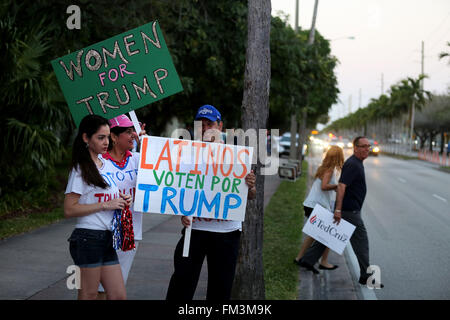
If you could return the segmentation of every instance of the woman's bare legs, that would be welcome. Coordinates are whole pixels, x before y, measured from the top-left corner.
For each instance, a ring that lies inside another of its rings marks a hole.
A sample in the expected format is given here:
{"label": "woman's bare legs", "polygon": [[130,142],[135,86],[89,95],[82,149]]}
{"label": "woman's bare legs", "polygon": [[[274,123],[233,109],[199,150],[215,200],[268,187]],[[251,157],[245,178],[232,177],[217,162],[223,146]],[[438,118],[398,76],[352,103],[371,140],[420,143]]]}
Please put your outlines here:
{"label": "woman's bare legs", "polygon": [[305,234],[304,240],[302,244],[301,248],[295,260],[298,262],[303,256],[308,248],[311,246],[314,240],[314,239],[306,235]]}
{"label": "woman's bare legs", "polygon": [[329,264],[327,260],[328,259],[328,255],[330,251],[329,247],[328,249],[327,247],[322,255],[321,261],[320,264],[325,267],[330,268],[334,267],[334,265]]}
{"label": "woman's bare legs", "polygon": [[[120,266],[120,264],[116,264],[109,266],[102,266],[101,276],[100,280],[105,290],[106,294],[108,300],[126,300],[126,291]],[[98,289],[98,285],[97,283],[96,292]]]}
{"label": "woman's bare legs", "polygon": [[97,298],[99,282],[101,282],[107,293],[105,297],[109,300],[122,300],[126,299],[126,291],[122,276],[120,265],[116,263],[116,265],[96,267],[94,268],[80,268],[81,274],[81,287],[78,291],[78,300],[94,300]]}
{"label": "woman's bare legs", "polygon": [[97,294],[98,286],[100,282],[101,272],[101,267],[97,267],[93,268],[80,268],[80,273],[81,271],[80,277],[81,287],[78,291],[78,300],[96,300]]}

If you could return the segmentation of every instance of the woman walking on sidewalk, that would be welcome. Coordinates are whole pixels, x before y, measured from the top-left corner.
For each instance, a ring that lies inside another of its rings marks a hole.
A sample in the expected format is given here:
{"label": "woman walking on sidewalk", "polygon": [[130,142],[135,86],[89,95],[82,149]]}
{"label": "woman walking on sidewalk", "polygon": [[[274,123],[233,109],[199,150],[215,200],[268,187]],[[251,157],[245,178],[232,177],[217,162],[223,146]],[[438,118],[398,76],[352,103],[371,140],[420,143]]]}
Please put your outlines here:
{"label": "woman walking on sidewalk", "polygon": [[113,247],[113,241],[111,227],[114,210],[123,208],[131,203],[131,197],[121,194],[116,185],[110,182],[106,173],[110,168],[110,164],[100,156],[107,151],[109,143],[110,128],[107,120],[97,115],[87,115],[80,123],[78,133],[73,144],[71,170],[65,194],[64,207],[64,214],[66,218],[78,217],[75,229],[69,239],[70,243],[70,252],[75,264],[80,268],[81,286],[78,291],[78,300],[96,299],[100,281],[106,290],[108,299],[126,299],[126,292],[121,270],[116,252]]}
{"label": "woman walking on sidewalk", "polygon": [[[337,188],[337,183],[334,170],[341,171],[344,161],[344,156],[342,148],[335,146],[331,146],[324,158],[315,175],[315,179],[307,197],[303,203],[304,207],[305,217],[308,218],[316,204],[318,204],[330,211],[333,212],[334,206],[334,192]],[[294,260],[294,263],[306,268],[314,273],[318,273],[318,270],[302,261],[302,258],[306,251],[311,245],[315,239],[305,235],[305,239],[297,256]],[[329,264],[327,260],[329,252],[329,247],[323,253],[319,269],[328,270],[334,270],[339,266]]]}

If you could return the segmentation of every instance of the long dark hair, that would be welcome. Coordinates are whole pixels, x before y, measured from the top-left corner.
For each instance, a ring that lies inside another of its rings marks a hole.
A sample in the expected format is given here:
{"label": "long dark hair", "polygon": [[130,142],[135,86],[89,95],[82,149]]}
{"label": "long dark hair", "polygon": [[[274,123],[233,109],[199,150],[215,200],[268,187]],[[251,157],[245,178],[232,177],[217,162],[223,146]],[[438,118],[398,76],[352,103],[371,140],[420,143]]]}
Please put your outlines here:
{"label": "long dark hair", "polygon": [[105,125],[109,125],[108,121],[103,117],[96,115],[88,115],[82,119],[79,126],[78,133],[73,143],[72,156],[71,169],[75,168],[80,170],[82,179],[89,185],[96,186],[104,189],[108,187],[108,185],[104,180],[100,174],[95,163],[94,162],[91,157],[88,149],[82,137],[85,132],[88,138],[90,138],[98,131],[101,126]]}

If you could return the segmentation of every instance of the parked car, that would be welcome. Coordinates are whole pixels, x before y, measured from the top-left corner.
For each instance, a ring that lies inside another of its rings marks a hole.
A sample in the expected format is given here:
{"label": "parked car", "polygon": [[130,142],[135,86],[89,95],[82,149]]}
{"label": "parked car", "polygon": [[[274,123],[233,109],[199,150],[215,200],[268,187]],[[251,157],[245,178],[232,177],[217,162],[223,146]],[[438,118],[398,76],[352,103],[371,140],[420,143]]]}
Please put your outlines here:
{"label": "parked car", "polygon": [[[291,136],[290,132],[285,132],[282,136],[279,143],[279,152],[280,156],[285,155],[289,156],[290,155],[291,137]],[[305,144],[303,145],[302,154],[302,159],[303,159],[307,149],[307,145]],[[296,147],[298,147],[298,143],[296,140]],[[297,140],[299,136],[298,134],[297,134],[296,135]]]}

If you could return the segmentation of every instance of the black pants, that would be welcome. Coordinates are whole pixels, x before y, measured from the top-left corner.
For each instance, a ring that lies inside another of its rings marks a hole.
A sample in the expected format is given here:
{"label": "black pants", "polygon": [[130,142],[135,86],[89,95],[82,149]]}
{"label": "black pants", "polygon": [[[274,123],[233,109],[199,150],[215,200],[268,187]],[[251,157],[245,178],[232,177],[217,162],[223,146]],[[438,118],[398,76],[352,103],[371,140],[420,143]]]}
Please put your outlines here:
{"label": "black pants", "polygon": [[[366,279],[371,275],[367,273],[367,269],[369,266],[369,246],[367,232],[360,214],[362,213],[358,212],[358,213],[342,211],[342,218],[348,222],[356,226],[356,228],[351,238],[350,237],[350,242],[357,258],[360,268],[360,278]],[[323,253],[326,248],[323,244],[317,241],[314,241],[313,245],[309,248],[301,260],[313,266],[318,260]]]}
{"label": "black pants", "polygon": [[305,206],[303,207],[304,209],[305,214],[304,212],[306,218],[310,218],[309,217],[311,214],[313,210],[313,208],[308,207]]}
{"label": "black pants", "polygon": [[174,257],[174,272],[171,278],[166,299],[171,301],[188,300],[192,300],[196,289],[205,255],[207,259],[208,273],[208,283],[206,300],[221,301],[230,300],[232,287],[239,250],[241,232],[237,231],[225,233],[212,232],[196,230],[192,230],[190,243],[189,256],[183,258],[184,233],[176,247]]}

